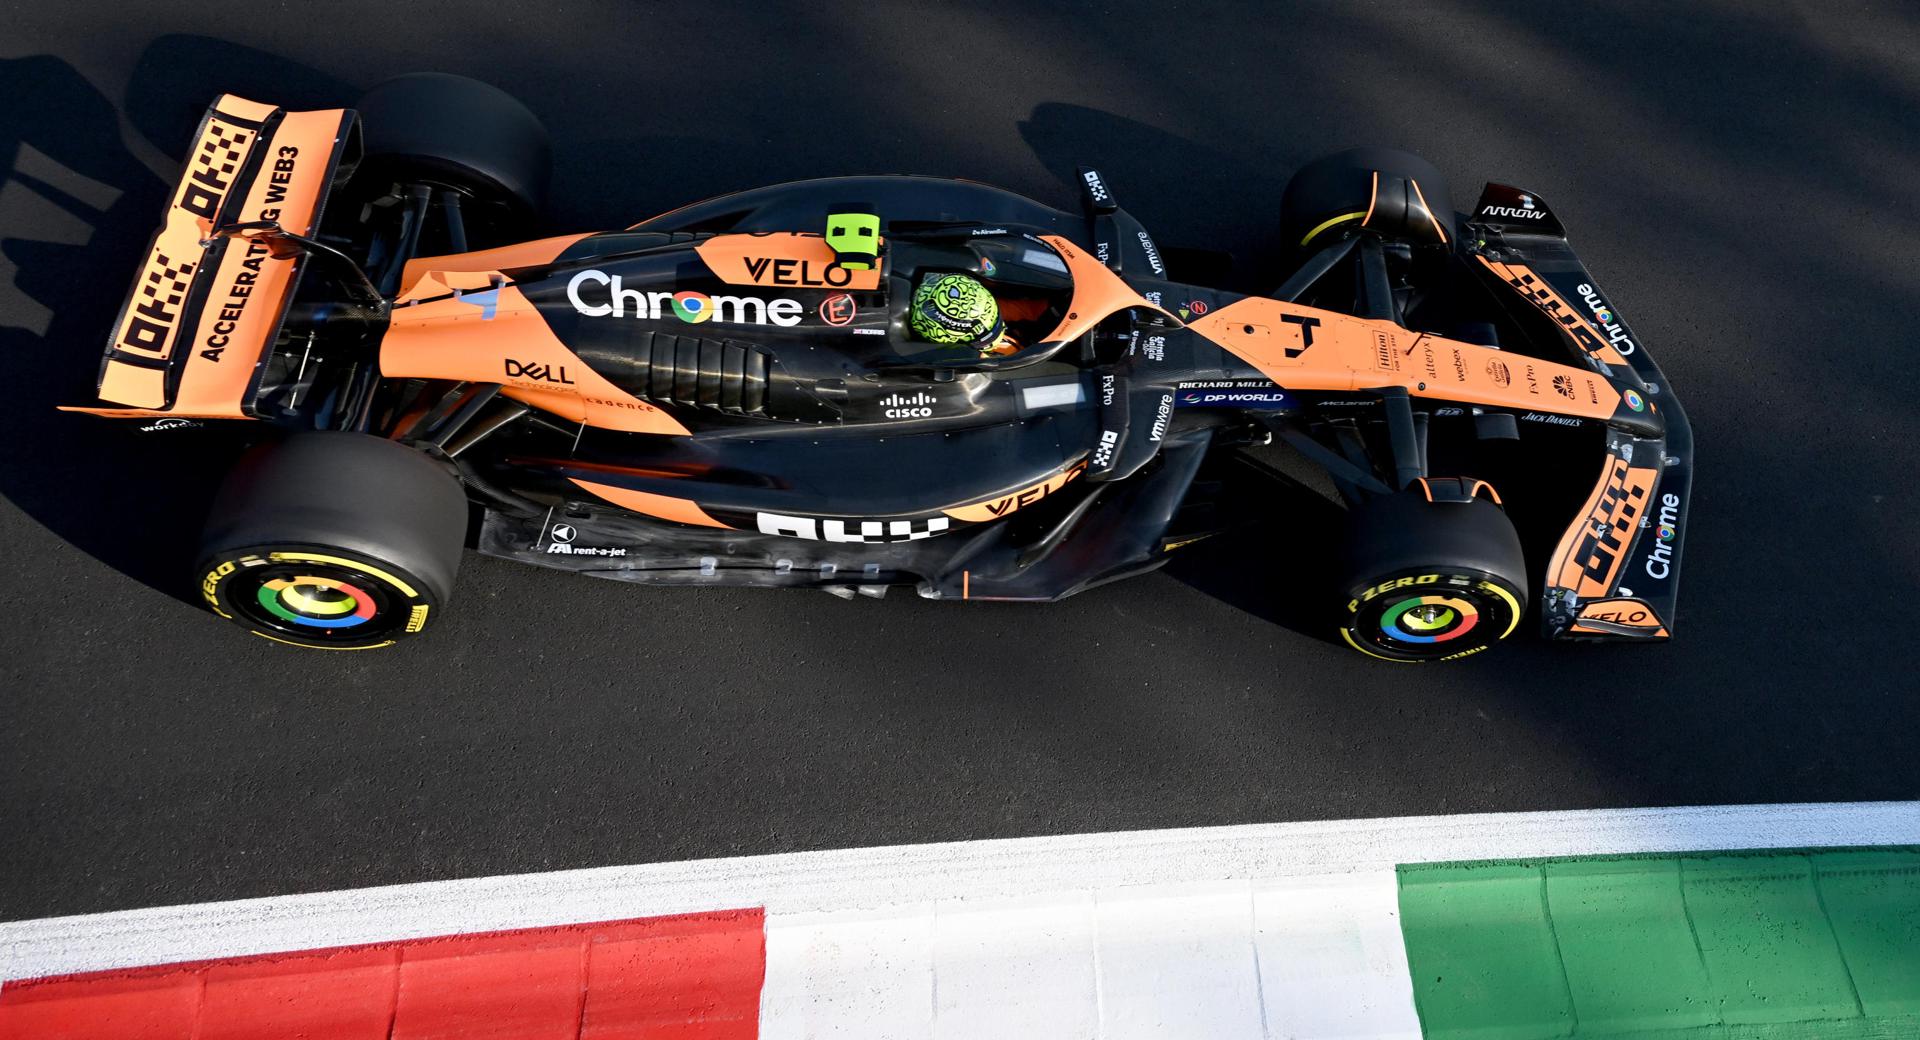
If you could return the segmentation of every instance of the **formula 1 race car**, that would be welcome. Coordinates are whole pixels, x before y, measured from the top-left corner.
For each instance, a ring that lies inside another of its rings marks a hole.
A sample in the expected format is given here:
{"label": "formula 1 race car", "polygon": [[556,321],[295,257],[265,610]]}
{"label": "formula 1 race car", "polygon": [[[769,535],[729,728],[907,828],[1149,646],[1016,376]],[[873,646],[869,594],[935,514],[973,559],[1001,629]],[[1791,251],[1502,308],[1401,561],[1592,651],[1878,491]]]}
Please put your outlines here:
{"label": "formula 1 race car", "polygon": [[[1388,661],[1453,660],[1512,634],[1533,603],[1550,639],[1665,640],[1672,630],[1691,462],[1690,429],[1660,370],[1569,247],[1561,223],[1537,195],[1492,183],[1463,220],[1433,166],[1404,152],[1353,150],[1307,165],[1287,184],[1278,208],[1291,277],[1252,296],[1181,282],[1179,261],[1121,208],[1098,171],[1079,170],[1079,207],[1065,211],[977,182],[914,176],[828,178],[723,195],[616,231],[522,240],[547,183],[548,139],[532,113],[498,90],[460,77],[417,74],[376,86],[354,110],[295,112],[224,95],[211,106],[100,367],[98,416],[240,421],[265,435],[229,477],[207,524],[198,585],[213,610],[270,639],[322,649],[375,648],[428,628],[447,604],[462,549],[619,580],[682,585],[810,587],[875,596],[902,584],[932,599],[1048,601],[1160,566],[1175,548],[1222,530],[1205,468],[1276,438],[1322,471],[1349,511],[1344,547],[1276,541],[1274,554],[1343,554],[1341,585],[1326,596],[1330,628],[1357,650]],[[994,351],[962,349],[914,336],[908,319],[929,280],[958,272],[986,287],[1006,327]],[[1531,571],[1510,511],[1551,520]]]}

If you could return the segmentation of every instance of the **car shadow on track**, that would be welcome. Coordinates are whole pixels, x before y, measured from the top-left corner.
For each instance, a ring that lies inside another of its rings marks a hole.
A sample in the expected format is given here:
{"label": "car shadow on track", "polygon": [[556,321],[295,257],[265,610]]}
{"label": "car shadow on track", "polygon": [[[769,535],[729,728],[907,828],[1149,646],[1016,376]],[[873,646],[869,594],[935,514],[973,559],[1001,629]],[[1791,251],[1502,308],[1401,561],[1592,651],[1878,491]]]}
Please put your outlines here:
{"label": "car shadow on track", "polygon": [[[1162,228],[1187,228],[1189,241],[1157,241],[1163,254],[1206,253],[1231,259],[1227,264],[1182,275],[1176,262],[1173,277],[1243,293],[1256,293],[1279,283],[1285,258],[1278,233],[1278,197],[1273,198],[1272,212],[1247,220],[1213,212],[1210,206],[1194,207],[1191,200],[1231,197],[1239,185],[1271,177],[1271,172],[1254,169],[1247,160],[1209,144],[1100,109],[1050,101],[1037,105],[1018,125],[1019,134],[1043,166],[1064,185],[1076,185],[1079,165],[1097,166],[1120,204],[1158,237]],[[1205,250],[1191,248],[1204,240]]]}
{"label": "car shadow on track", "polygon": [[[153,588],[183,599],[206,503],[241,446],[204,428],[139,430],[144,425],[56,411],[60,404],[94,404],[100,352],[166,200],[175,151],[186,143],[205,104],[221,91],[254,92],[288,105],[351,95],[347,87],[276,56],[202,37],[168,36],[149,46],[133,75],[124,112],[70,64],[47,54],[0,61],[0,90],[11,102],[0,116],[0,222],[7,279],[0,282],[0,358],[13,377],[0,383],[0,440],[9,446],[0,469],[0,494],[73,546]],[[159,173],[134,153],[134,134],[161,150],[167,168]]]}
{"label": "car shadow on track", "polygon": [[1211,462],[1196,482],[1196,492],[1216,497],[1220,533],[1174,549],[1163,573],[1202,593],[1261,620],[1333,644],[1336,617],[1332,609],[1338,577],[1339,548],[1344,538],[1346,511],[1326,490],[1315,486],[1315,477],[1297,457],[1269,447]]}

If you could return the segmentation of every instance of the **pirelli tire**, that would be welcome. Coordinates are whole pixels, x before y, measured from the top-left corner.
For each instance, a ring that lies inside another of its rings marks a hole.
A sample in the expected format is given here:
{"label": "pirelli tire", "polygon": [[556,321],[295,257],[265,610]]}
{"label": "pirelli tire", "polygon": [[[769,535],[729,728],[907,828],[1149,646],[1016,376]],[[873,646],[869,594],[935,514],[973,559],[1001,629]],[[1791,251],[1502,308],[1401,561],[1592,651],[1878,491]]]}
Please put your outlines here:
{"label": "pirelli tire", "polygon": [[1409,663],[1454,660],[1476,655],[1511,635],[1526,612],[1528,580],[1520,541],[1511,521],[1497,504],[1480,497],[1466,502],[1431,502],[1419,489],[1375,498],[1352,511],[1345,550],[1340,635],[1349,646],[1376,659]]}
{"label": "pirelli tire", "polygon": [[1281,230],[1287,247],[1309,251],[1336,240],[1340,234],[1363,226],[1390,239],[1421,245],[1453,245],[1458,235],[1448,182],[1433,164],[1414,153],[1380,148],[1358,148],[1319,158],[1296,171],[1284,189],[1281,202]]}
{"label": "pirelli tire", "polygon": [[361,168],[367,178],[406,181],[417,180],[454,188],[483,201],[504,203],[514,217],[525,219],[538,212],[546,200],[551,168],[551,146],[548,132],[537,116],[516,98],[495,87],[473,79],[442,73],[414,73],[387,80],[372,87],[356,105],[362,123],[365,147]]}
{"label": "pirelli tire", "polygon": [[451,594],[467,530],[468,502],[458,481],[444,466],[419,451],[370,435],[339,432],[300,433],[247,454],[228,477],[209,516],[198,571],[201,596],[215,612],[269,640],[318,649],[353,650],[380,647],[424,631],[439,618]]}

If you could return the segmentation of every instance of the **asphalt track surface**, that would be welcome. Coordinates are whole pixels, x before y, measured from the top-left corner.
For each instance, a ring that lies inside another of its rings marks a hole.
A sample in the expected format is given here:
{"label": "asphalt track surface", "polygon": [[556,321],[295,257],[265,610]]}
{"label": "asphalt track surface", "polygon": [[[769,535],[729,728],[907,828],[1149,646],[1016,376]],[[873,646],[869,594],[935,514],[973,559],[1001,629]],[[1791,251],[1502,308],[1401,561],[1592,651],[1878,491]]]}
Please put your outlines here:
{"label": "asphalt track surface", "polygon": [[[0,919],[512,872],[875,844],[1121,829],[1496,810],[1908,798],[1920,793],[1914,406],[1920,16],[1891,5],[1634,4],[1610,10],[1470,2],[1227,9],[1151,4],[1054,11],[1035,6],[519,4],[485,0],[451,6],[14,4],[0,11],[0,525]],[[221,90],[295,107],[338,107],[377,79],[423,68],[496,81],[545,116],[557,143],[555,228],[607,229],[719,191],[829,173],[920,172],[968,176],[1067,205],[1073,163],[1090,161],[1160,240],[1272,256],[1279,187],[1298,164],[1337,148],[1375,143],[1421,151],[1451,175],[1458,207],[1488,178],[1522,185],[1551,201],[1588,264],[1684,396],[1700,443],[1677,641],[1660,647],[1513,646],[1455,666],[1412,669],[1372,663],[1298,624],[1287,593],[1313,576],[1331,520],[1291,507],[1158,573],[1045,608],[835,599],[817,593],[643,589],[467,556],[450,616],[417,644],[371,654],[297,653],[226,627],[187,599],[192,536],[230,449],[217,436],[131,437],[114,424],[50,410],[84,398],[103,338],[201,108]]]}

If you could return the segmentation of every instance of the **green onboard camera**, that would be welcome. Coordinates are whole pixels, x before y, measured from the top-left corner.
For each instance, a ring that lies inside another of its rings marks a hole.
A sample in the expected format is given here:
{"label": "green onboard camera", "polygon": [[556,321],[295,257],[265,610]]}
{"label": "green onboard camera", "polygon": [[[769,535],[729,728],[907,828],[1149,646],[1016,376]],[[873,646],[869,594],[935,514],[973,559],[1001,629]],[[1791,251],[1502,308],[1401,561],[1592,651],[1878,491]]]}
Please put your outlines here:
{"label": "green onboard camera", "polygon": [[880,221],[877,215],[865,212],[836,212],[829,214],[825,240],[835,253],[837,266],[851,270],[869,270],[878,263]]}

